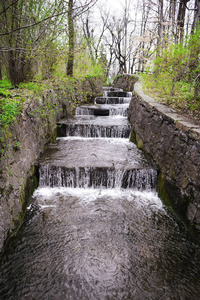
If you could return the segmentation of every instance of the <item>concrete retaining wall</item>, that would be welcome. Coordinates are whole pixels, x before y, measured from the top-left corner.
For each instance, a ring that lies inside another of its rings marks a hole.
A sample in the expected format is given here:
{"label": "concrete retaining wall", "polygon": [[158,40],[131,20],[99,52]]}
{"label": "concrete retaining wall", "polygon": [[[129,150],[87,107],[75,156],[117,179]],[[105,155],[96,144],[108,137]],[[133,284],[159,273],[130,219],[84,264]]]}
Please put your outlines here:
{"label": "concrete retaining wall", "polygon": [[168,202],[176,209],[192,224],[198,229],[200,229],[200,127],[190,123],[189,120],[181,116],[171,109],[157,102],[152,98],[144,94],[140,83],[135,83],[135,93],[132,99],[129,111],[129,119],[132,125],[132,139],[137,145],[141,149],[154,160],[160,171],[158,186],[158,191],[161,198]]}

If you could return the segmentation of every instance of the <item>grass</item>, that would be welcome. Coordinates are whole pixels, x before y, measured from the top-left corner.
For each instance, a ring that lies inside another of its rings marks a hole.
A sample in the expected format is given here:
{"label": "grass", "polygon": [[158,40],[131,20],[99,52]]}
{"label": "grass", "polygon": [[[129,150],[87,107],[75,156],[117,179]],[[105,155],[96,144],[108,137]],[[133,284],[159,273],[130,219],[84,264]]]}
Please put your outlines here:
{"label": "grass", "polygon": [[2,98],[4,99],[0,99],[0,123],[3,127],[7,127],[10,124],[15,121],[16,117],[20,112],[22,108],[21,102],[19,99],[7,98]]}
{"label": "grass", "polygon": [[38,82],[37,80],[33,82],[21,83],[19,84],[18,89],[20,92],[24,93],[28,91],[29,91],[28,94],[32,94],[36,95],[41,96],[47,88],[50,88],[50,82],[48,81],[44,82],[46,81],[41,82],[38,78]]}
{"label": "grass", "polygon": [[[17,89],[13,87],[8,79],[0,80],[0,127],[1,131],[5,132],[9,125],[16,121],[16,118],[20,113],[23,109],[23,104],[28,98],[32,99],[35,97],[40,97],[44,94],[46,90],[52,88],[53,85],[58,85],[60,89],[65,90],[65,88],[67,93],[66,98],[72,94],[76,88],[74,86],[77,80],[77,79],[65,76],[59,73],[51,80],[43,81],[39,78],[32,82],[20,83]],[[89,73],[88,77],[93,77],[94,76],[99,77],[101,74],[101,68],[97,67],[94,71],[92,76]],[[41,107],[39,112],[45,115],[50,112],[42,111]],[[54,107],[50,109],[54,111]],[[2,137],[0,137],[0,140],[2,140]],[[82,80],[84,80],[83,76]]]}
{"label": "grass", "polygon": [[[2,79],[4,80],[0,80],[0,124],[2,131],[6,131],[9,125],[15,122],[17,117],[23,109],[23,103],[24,103],[27,96],[31,98],[34,94],[35,95],[41,96],[44,92],[49,86],[46,83],[42,83],[38,81],[25,83],[21,83],[18,88],[19,89],[14,89],[14,87],[13,87],[8,79]],[[1,139],[2,141],[2,136]]]}
{"label": "grass", "polygon": [[15,121],[16,117],[20,112],[22,108],[21,102],[19,98],[17,97],[13,97],[13,88],[9,80],[5,79],[0,81],[0,125],[4,128],[8,127],[11,123]]}
{"label": "grass", "polygon": [[166,73],[161,73],[157,78],[153,75],[145,74],[140,75],[140,80],[142,81],[144,90],[145,92],[159,102],[164,104],[176,110],[180,113],[189,117],[196,123],[200,123],[200,99],[194,99],[194,87],[189,84],[188,82],[182,81],[173,82],[169,75],[164,74]]}

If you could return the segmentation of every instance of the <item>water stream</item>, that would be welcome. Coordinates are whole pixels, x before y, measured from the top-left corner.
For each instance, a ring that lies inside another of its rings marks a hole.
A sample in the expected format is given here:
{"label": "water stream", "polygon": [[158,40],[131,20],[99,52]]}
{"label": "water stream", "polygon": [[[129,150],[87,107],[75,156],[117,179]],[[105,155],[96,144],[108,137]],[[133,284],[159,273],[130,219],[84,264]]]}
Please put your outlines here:
{"label": "water stream", "polygon": [[41,156],[38,162],[40,178],[39,186],[30,200],[24,222],[17,235],[11,239],[2,256],[0,267],[0,300],[44,299],[91,300],[117,299],[144,300],[200,300],[200,249],[198,244],[190,235],[183,223],[163,205],[156,192],[157,178],[157,171],[155,167],[134,144],[129,141],[130,127],[126,116],[131,95],[122,91],[106,88],[103,97],[97,98],[94,105],[78,107],[75,115],[72,119],[62,120],[58,123],[58,137]]}

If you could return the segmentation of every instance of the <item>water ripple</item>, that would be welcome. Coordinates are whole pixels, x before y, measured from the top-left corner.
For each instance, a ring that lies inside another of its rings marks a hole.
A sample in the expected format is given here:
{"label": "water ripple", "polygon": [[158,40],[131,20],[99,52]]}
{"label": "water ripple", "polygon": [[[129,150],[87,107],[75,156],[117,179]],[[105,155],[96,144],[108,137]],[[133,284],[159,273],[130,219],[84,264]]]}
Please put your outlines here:
{"label": "water ripple", "polygon": [[0,273],[0,294],[2,299],[16,300],[33,299],[104,299],[149,299],[166,299],[182,300],[199,299],[200,285],[200,278],[199,247],[194,244],[181,224],[163,205],[155,193],[149,192],[139,192],[120,190],[103,190],[54,188],[40,188],[35,193],[26,215],[25,222],[19,231],[18,238],[14,237],[5,252],[1,262]]}

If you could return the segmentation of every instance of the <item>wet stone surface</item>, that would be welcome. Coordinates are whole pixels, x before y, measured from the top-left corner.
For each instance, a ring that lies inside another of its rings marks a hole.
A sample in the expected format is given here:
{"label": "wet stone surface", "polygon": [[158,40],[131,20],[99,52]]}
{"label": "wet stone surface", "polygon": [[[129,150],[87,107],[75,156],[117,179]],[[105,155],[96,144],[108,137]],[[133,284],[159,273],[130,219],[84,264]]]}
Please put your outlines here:
{"label": "wet stone surface", "polygon": [[50,144],[48,148],[42,155],[39,161],[40,165],[48,164],[52,164],[57,166],[74,167],[109,167],[107,168],[113,167],[118,169],[123,168],[123,169],[142,168],[150,168],[147,160],[141,151],[137,149],[137,147],[127,139],[122,139],[113,138],[106,139],[102,138],[75,138],[61,138],[56,140],[55,143]]}

